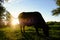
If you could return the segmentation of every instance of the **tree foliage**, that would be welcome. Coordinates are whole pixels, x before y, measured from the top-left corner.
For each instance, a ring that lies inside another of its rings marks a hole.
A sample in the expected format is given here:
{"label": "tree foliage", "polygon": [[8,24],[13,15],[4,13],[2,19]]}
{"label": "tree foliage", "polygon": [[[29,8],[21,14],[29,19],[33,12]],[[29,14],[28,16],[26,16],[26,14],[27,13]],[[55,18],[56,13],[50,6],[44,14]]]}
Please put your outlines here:
{"label": "tree foliage", "polygon": [[0,3],[4,3],[2,2],[7,1],[9,0],[0,0]]}
{"label": "tree foliage", "polygon": [[56,3],[59,7],[60,5],[60,0],[56,0]]}
{"label": "tree foliage", "polygon": [[2,19],[3,14],[4,16],[5,8],[3,6],[0,6],[0,19]]}
{"label": "tree foliage", "polygon": [[11,15],[6,9],[3,5],[2,3],[5,3],[3,2],[8,0],[0,0],[0,27],[2,27],[3,26],[5,21],[10,21],[11,17]]}
{"label": "tree foliage", "polygon": [[60,7],[58,8],[57,8],[52,11],[53,15],[59,15],[60,13]]}
{"label": "tree foliage", "polygon": [[59,8],[57,8],[53,10],[52,11],[53,15],[57,15],[60,14],[60,0],[55,0],[58,7]]}
{"label": "tree foliage", "polygon": [[9,21],[12,17],[12,15],[7,11],[6,10],[6,14],[5,17],[6,15],[6,20]]}
{"label": "tree foliage", "polygon": [[3,19],[4,21],[4,15],[5,9],[2,4],[2,2],[4,1],[0,0],[0,25],[2,28],[4,24]]}

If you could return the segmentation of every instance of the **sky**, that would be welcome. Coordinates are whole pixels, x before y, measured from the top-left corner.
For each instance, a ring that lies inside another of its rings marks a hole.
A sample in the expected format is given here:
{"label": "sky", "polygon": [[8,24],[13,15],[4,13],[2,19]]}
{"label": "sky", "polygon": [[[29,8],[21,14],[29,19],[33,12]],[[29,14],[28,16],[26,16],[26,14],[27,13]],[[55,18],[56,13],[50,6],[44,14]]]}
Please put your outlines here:
{"label": "sky", "polygon": [[60,19],[60,15],[56,16],[52,16],[52,11],[51,13],[52,10],[57,8],[58,7],[55,2],[54,0],[10,0],[7,2],[5,2],[4,6],[6,9],[7,10],[11,13],[13,17],[17,18],[20,13],[23,12],[30,12],[37,11],[41,13],[43,17],[46,22],[49,21],[58,21],[59,23]]}

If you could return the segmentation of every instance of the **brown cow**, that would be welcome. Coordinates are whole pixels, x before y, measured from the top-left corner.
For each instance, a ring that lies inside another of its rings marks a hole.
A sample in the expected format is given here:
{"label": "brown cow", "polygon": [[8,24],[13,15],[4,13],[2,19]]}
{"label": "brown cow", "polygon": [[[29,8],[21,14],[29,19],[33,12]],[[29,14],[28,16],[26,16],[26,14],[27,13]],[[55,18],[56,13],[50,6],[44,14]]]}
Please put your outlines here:
{"label": "brown cow", "polygon": [[43,30],[43,34],[44,32],[45,36],[49,36],[49,28],[47,24],[45,22],[42,16],[39,12],[23,12],[19,14],[18,18],[20,23],[21,31],[25,32],[25,26],[32,26],[33,25],[36,30],[37,34],[39,34],[38,29],[38,28],[42,28]]}

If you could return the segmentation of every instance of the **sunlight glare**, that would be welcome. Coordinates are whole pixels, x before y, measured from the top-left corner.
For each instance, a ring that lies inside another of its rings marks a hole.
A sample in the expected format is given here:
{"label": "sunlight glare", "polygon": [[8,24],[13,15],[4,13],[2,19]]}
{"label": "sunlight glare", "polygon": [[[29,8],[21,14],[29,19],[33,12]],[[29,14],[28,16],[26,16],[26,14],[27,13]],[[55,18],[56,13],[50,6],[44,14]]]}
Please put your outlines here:
{"label": "sunlight glare", "polygon": [[14,25],[19,24],[19,23],[18,19],[13,19],[12,21],[12,25]]}

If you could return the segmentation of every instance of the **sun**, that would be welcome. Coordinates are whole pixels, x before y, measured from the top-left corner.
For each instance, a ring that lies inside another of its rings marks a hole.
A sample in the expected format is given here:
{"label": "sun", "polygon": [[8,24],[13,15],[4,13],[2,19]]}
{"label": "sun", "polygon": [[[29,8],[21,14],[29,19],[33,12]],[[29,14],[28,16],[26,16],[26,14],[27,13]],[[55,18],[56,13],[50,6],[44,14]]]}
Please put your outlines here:
{"label": "sun", "polygon": [[18,19],[12,19],[12,25],[14,25],[19,24],[19,23]]}

